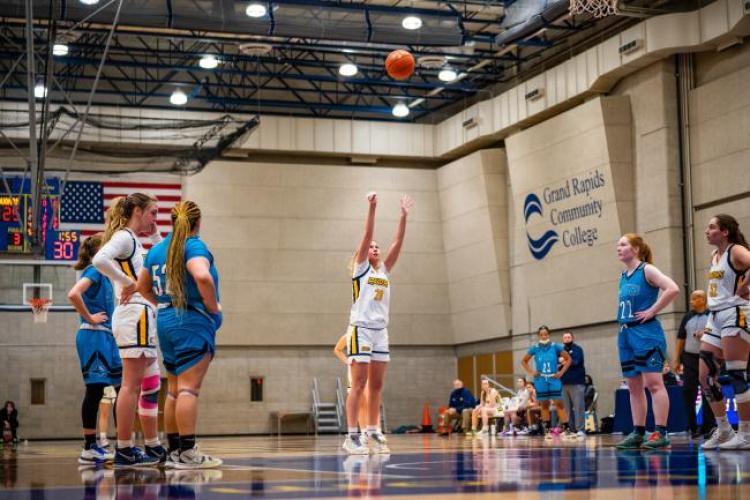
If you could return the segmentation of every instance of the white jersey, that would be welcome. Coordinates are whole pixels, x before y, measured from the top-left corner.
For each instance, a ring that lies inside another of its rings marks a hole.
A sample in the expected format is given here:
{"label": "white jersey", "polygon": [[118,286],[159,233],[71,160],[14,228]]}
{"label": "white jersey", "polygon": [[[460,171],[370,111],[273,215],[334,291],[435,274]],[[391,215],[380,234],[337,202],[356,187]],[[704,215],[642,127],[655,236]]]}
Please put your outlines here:
{"label": "white jersey", "polygon": [[368,259],[356,266],[352,280],[353,290],[353,303],[350,315],[350,325],[372,329],[383,329],[387,327],[389,318],[390,284],[389,277],[383,263],[377,270],[371,266]]}
{"label": "white jersey", "polygon": [[708,274],[708,306],[711,311],[718,311],[732,307],[748,305],[748,301],[736,295],[736,292],[744,272],[739,272],[733,268],[730,258],[731,251],[735,244],[729,245],[720,258],[715,263],[715,254],[712,260],[712,264]]}
{"label": "white jersey", "polygon": [[[122,287],[131,281],[136,281],[139,273],[143,266],[144,248],[135,233],[127,227],[114,233],[109,241],[98,251],[93,260],[94,265],[104,274],[108,276],[113,282],[115,294],[118,304],[121,296]],[[144,302],[145,300],[138,292],[132,296],[131,302]]]}

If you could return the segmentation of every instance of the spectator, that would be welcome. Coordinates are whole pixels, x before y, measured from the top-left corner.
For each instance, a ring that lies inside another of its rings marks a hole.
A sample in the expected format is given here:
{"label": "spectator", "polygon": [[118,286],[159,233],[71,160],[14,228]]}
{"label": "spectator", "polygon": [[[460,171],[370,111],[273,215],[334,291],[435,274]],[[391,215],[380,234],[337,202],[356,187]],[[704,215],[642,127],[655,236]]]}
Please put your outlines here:
{"label": "spectator", "polygon": [[541,408],[536,398],[536,389],[533,381],[528,380],[526,384],[526,388],[529,394],[529,404],[526,413],[526,420],[528,428],[528,434],[535,435],[541,434],[542,432],[539,424],[541,420]]}
{"label": "spectator", "polygon": [[448,410],[443,415],[443,427],[447,430],[454,420],[461,420],[461,429],[465,431],[469,430],[470,426],[472,410],[476,404],[475,398],[469,389],[465,388],[462,380],[456,379],[453,383],[454,389],[450,395]]}
{"label": "spectator", "polygon": [[698,428],[695,404],[699,386],[699,355],[701,338],[709,315],[706,302],[706,293],[702,290],[696,290],[691,293],[690,301],[691,309],[683,318],[678,331],[675,346],[675,358],[673,364],[677,372],[682,367],[684,406],[688,419],[688,426],[692,437],[696,438],[702,434],[707,437],[716,425],[715,418],[706,398],[702,398],[702,423],[700,429]]}
{"label": "spectator", "polygon": [[583,349],[574,342],[574,336],[572,332],[568,331],[563,334],[563,345],[571,360],[570,366],[561,378],[563,386],[563,400],[565,407],[565,411],[568,416],[569,426],[570,433],[575,434],[579,437],[585,437],[585,416],[585,376],[584,353]]}
{"label": "spectator", "polygon": [[593,410],[594,403],[596,394],[596,389],[593,383],[592,377],[588,373],[585,376],[585,397],[584,395],[585,403],[585,411],[589,412]]}
{"label": "spectator", "polygon": [[[480,436],[489,434],[489,419],[495,417],[497,414],[499,395],[498,391],[490,386],[488,379],[483,378],[481,382],[481,391],[478,403],[472,412],[471,419],[472,428],[468,434],[472,433]],[[482,428],[480,432],[477,432],[478,421],[481,416]]]}
{"label": "spectator", "polygon": [[17,433],[17,429],[19,425],[18,420],[18,412],[13,401],[6,401],[4,407],[0,411],[0,419],[2,422],[4,434],[7,429],[11,432],[13,442],[18,442]]}

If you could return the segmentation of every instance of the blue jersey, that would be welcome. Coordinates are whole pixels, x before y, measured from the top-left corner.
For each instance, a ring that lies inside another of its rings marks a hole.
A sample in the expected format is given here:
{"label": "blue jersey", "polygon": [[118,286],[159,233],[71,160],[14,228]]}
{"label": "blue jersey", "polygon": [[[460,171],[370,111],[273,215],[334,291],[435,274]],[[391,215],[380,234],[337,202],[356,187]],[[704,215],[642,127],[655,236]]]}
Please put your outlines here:
{"label": "blue jersey", "polygon": [[[172,304],[172,298],[166,285],[166,264],[169,245],[171,238],[171,233],[163,241],[152,247],[145,259],[144,264],[151,276],[155,295],[159,304]],[[210,265],[209,271],[213,279],[216,290],[216,300],[219,301],[219,280],[218,273],[214,265],[214,259],[205,243],[198,236],[188,237],[185,243],[184,255],[186,263],[193,258],[202,257],[206,258]],[[191,274],[185,270],[185,285],[186,301],[189,309],[194,309],[207,314],[207,312],[195,281]]]}
{"label": "blue jersey", "polygon": [[[93,265],[90,265],[83,270],[81,278],[86,278],[90,280],[91,284],[87,290],[82,294],[83,301],[91,315],[101,312],[106,313],[108,319],[104,322],[99,324],[101,327],[111,328],[111,321],[114,309],[114,293],[112,284],[110,280],[99,272]],[[81,323],[88,323],[81,316]]]}
{"label": "blue jersey", "polygon": [[619,306],[617,316],[619,324],[629,324],[638,322],[634,313],[645,311],[656,303],[659,292],[659,288],[649,284],[645,276],[645,263],[641,263],[628,277],[627,271],[621,274],[619,285]]}
{"label": "blue jersey", "polygon": [[554,375],[558,370],[558,359],[562,351],[564,351],[564,345],[557,343],[551,342],[547,345],[539,343],[529,348],[527,354],[534,357],[534,361],[536,369],[541,375]]}

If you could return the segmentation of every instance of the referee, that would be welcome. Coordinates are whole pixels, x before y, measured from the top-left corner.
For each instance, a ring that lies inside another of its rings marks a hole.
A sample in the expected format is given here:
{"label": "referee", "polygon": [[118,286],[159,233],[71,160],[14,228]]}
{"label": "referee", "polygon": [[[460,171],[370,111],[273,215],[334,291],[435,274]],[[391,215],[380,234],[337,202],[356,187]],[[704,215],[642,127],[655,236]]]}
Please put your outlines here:
{"label": "referee", "polygon": [[706,296],[705,292],[701,290],[696,290],[691,293],[690,301],[691,309],[683,318],[677,334],[674,366],[676,370],[681,364],[682,368],[684,403],[688,418],[689,429],[692,437],[697,438],[702,434],[707,437],[715,426],[716,422],[710,406],[707,402],[705,397],[702,397],[702,424],[699,430],[697,423],[695,404],[699,386],[699,358],[700,342],[709,314],[707,307]]}

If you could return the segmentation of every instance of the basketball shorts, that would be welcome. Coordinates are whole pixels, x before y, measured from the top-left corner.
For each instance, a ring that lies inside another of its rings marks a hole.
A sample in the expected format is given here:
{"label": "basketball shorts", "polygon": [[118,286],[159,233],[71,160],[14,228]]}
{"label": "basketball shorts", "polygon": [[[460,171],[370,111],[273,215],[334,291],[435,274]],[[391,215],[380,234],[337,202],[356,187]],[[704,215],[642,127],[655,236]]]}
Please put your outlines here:
{"label": "basketball shorts", "polygon": [[156,333],[156,320],[154,307],[140,303],[129,303],[124,305],[118,305],[113,313],[112,324],[113,333],[122,358],[137,358],[142,356],[153,358],[157,358]]}
{"label": "basketball shorts", "polygon": [[668,351],[665,336],[660,323],[655,319],[644,324],[626,325],[621,325],[618,337],[618,349],[622,373],[625,378],[633,377],[641,373],[662,373]]}
{"label": "basketball shorts", "polygon": [[733,337],[738,335],[747,342],[750,342],[750,331],[748,328],[748,315],[750,312],[750,306],[737,306],[710,313],[701,341],[721,349],[721,337]]}
{"label": "basketball shorts", "polygon": [[367,363],[371,361],[384,362],[390,362],[389,345],[388,329],[369,329],[355,326],[351,326],[348,335],[348,362]]}
{"label": "basketball shorts", "polygon": [[560,379],[556,379],[551,376],[540,376],[534,378],[534,386],[536,390],[536,399],[539,401],[562,400],[562,383]]}
{"label": "basketball shorts", "polygon": [[76,335],[76,348],[85,385],[94,384],[121,385],[122,364],[118,347],[111,332],[105,330],[87,329],[81,328]]}
{"label": "basketball shorts", "polygon": [[199,312],[191,310],[181,310],[170,307],[159,310],[157,319],[159,344],[162,354],[164,365],[168,373],[172,375],[180,375],[203,359],[207,353],[213,358],[215,353],[216,322]]}

